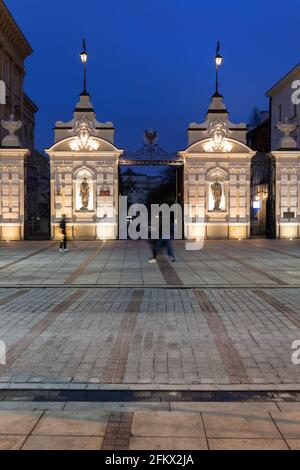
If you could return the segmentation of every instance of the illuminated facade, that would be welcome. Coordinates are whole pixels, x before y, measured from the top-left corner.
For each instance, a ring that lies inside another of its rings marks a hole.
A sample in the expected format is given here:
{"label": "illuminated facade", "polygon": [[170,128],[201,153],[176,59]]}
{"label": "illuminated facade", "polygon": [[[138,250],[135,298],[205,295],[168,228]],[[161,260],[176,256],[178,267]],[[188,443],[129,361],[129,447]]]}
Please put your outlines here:
{"label": "illuminated facade", "polygon": [[[184,221],[185,237],[189,239],[245,239],[251,237],[251,210],[259,210],[257,218],[258,231],[267,224],[267,219],[260,214],[267,214],[267,204],[270,209],[276,238],[300,238],[300,194],[299,190],[300,172],[300,151],[297,147],[296,136],[297,124],[288,120],[275,124],[282,136],[279,142],[279,149],[266,156],[266,162],[272,161],[272,180],[274,184],[270,185],[268,172],[263,186],[256,185],[256,193],[251,188],[251,172],[259,155],[246,145],[247,128],[245,124],[235,124],[231,122],[221,95],[217,91],[212,97],[205,121],[201,123],[191,123],[188,130],[188,148],[171,157],[160,151],[160,147],[151,143],[147,146],[147,153],[151,149],[151,156],[137,153],[128,159],[114,144],[115,129],[111,122],[98,122],[88,93],[84,91],[80,96],[72,120],[66,123],[58,121],[55,127],[55,144],[46,151],[50,158],[51,210],[51,238],[57,240],[61,238],[60,221],[65,215],[67,224],[68,238],[75,240],[102,240],[118,238],[119,164],[154,164],[184,165]],[[24,240],[25,207],[24,198],[24,160],[30,150],[22,147],[22,141],[16,134],[20,135],[24,122],[15,120],[12,115],[9,120],[2,120],[1,124],[3,137],[0,148],[0,240]]]}
{"label": "illuminated facade", "polygon": [[291,70],[268,91],[267,95],[270,99],[271,121],[271,152],[275,159],[276,171],[276,206],[274,211],[276,220],[276,236],[279,238],[300,238],[300,192],[299,188],[300,174],[300,131],[299,127],[300,121],[299,90],[300,68],[299,64]]}
{"label": "illuminated facade", "polygon": [[246,144],[246,137],[247,129],[245,124],[234,124],[229,121],[228,114],[221,95],[216,93],[212,98],[205,122],[201,124],[191,123],[188,130],[188,148],[180,153],[184,160],[184,200],[189,209],[185,211],[185,234],[188,239],[224,239],[228,238],[237,239],[250,238],[250,173],[251,159],[254,154]]}
{"label": "illuminated facade", "polygon": [[50,157],[51,175],[51,230],[53,239],[61,238],[59,225],[62,215],[66,216],[68,235],[68,239],[81,240],[91,240],[116,239],[118,232],[118,160],[122,151],[116,148],[114,144],[114,136],[115,130],[111,122],[101,123],[96,120],[94,110],[88,93],[85,92],[81,94],[75,110],[73,119],[69,123],[57,122],[55,128],[55,144],[46,151]]}

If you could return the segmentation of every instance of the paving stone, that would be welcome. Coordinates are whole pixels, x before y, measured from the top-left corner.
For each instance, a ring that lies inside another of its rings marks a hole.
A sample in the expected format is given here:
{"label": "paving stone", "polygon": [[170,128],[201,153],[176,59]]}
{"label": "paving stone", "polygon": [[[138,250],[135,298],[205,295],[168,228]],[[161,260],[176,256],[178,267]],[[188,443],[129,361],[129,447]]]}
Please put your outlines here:
{"label": "paving stone", "polygon": [[155,412],[153,413],[137,412],[134,415],[132,427],[132,435],[136,437],[183,437],[187,438],[190,437],[205,437],[202,419],[200,413],[175,413]]}
{"label": "paving stone", "polygon": [[126,410],[127,412],[144,411],[169,411],[170,406],[168,402],[143,402],[104,402],[96,403],[69,402],[65,405],[64,409],[65,411],[72,410],[94,410],[98,411],[103,410],[122,411]]}
{"label": "paving stone", "polygon": [[77,450],[100,450],[102,444],[103,438],[96,437],[76,436],[29,436],[26,442],[22,448],[22,450]]}
{"label": "paving stone", "polygon": [[56,436],[103,436],[105,432],[107,422],[108,414],[107,412],[82,410],[84,411],[77,410],[75,411],[70,410],[58,412],[50,411],[46,412],[32,433],[33,435]]}
{"label": "paving stone", "polygon": [[179,450],[208,450],[206,439],[204,438],[171,438],[137,437],[132,437],[130,440],[129,450]]}
{"label": "paving stone", "polygon": [[227,413],[234,412],[238,409],[239,413],[247,415],[247,414],[251,415],[258,412],[265,412],[278,411],[277,403],[267,402],[244,403],[238,402],[216,402],[174,402],[170,403],[171,411],[182,412],[217,412],[225,412]]}
{"label": "paving stone", "polygon": [[230,412],[224,412],[220,411],[203,413],[203,418],[206,434],[208,438],[232,438],[239,439],[243,438],[248,439],[277,439],[281,438],[280,434],[268,413],[260,412],[250,414],[248,413],[242,414],[237,410]]}
{"label": "paving stone", "polygon": [[277,402],[277,406],[279,407],[280,411],[285,412],[295,412],[300,414],[300,402],[288,402],[290,403],[284,402]]}
{"label": "paving stone", "polygon": [[287,444],[281,439],[266,439],[260,438],[262,439],[208,439],[209,449],[214,451],[217,450],[240,450],[244,451],[251,450],[288,450]]}
{"label": "paving stone", "polygon": [[12,411],[4,410],[0,410],[0,434],[5,435],[16,435],[27,434],[32,431],[42,414],[42,411],[38,411],[30,410],[27,411],[23,410]]}
{"label": "paving stone", "polygon": [[23,443],[26,438],[26,435],[20,436],[4,435],[0,435],[0,451],[7,450],[17,450],[21,449]]}
{"label": "paving stone", "polygon": [[287,443],[290,449],[293,450],[300,450],[300,439],[287,439]]}
{"label": "paving stone", "polygon": [[[62,410],[64,408],[65,404],[64,402],[27,402],[29,401],[21,402],[14,402],[0,401],[0,410],[12,410],[14,411],[23,410],[27,411],[34,410],[46,411],[52,409],[58,410]],[[0,414],[0,418],[1,420],[1,416]]]}
{"label": "paving stone", "polygon": [[271,415],[283,436],[287,439],[300,439],[300,412],[271,412]]}

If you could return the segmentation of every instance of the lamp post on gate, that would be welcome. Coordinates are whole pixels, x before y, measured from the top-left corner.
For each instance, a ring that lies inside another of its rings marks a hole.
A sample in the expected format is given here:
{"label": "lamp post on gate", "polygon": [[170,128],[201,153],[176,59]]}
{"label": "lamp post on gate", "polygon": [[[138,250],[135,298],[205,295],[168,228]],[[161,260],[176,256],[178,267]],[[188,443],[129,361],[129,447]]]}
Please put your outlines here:
{"label": "lamp post on gate", "polygon": [[221,45],[219,41],[218,40],[216,51],[215,61],[216,67],[216,87],[215,96],[220,96],[219,91],[219,68],[221,65],[223,61],[223,57],[220,53],[220,49]]}
{"label": "lamp post on gate", "polygon": [[84,67],[84,87],[83,94],[87,94],[86,81],[86,68],[88,57],[87,51],[86,48],[86,42],[84,38],[83,41],[83,50],[80,54],[80,57]]}

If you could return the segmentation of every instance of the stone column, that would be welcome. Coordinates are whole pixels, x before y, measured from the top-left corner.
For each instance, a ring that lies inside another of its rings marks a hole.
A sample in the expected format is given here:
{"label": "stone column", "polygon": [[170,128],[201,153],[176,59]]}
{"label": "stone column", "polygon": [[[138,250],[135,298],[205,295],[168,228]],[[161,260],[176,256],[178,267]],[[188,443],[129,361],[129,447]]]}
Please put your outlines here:
{"label": "stone column", "polygon": [[284,123],[278,123],[277,127],[284,135],[281,140],[279,150],[272,152],[276,160],[276,229],[278,238],[287,239],[299,238],[300,234],[300,213],[299,201],[300,197],[299,190],[300,168],[300,149],[297,148],[297,144],[295,139],[289,135],[296,130],[296,125],[291,123],[286,122]]}
{"label": "stone column", "polygon": [[299,229],[300,220],[299,213],[299,192],[298,188],[300,161],[300,150],[295,152],[281,151],[272,152],[276,159],[276,214],[277,236],[279,238],[287,239],[292,238],[298,238],[300,234]]}
{"label": "stone column", "polygon": [[250,162],[246,161],[250,159],[245,158],[246,162],[240,162],[230,166],[229,173],[230,171],[230,183],[229,190],[230,194],[229,217],[229,238],[240,239],[249,238],[250,234]]}
{"label": "stone column", "polygon": [[206,201],[206,179],[205,181],[206,164],[191,160],[186,161],[184,168],[184,201],[185,205],[184,220],[184,232],[185,238],[198,240],[206,237],[206,225],[205,221]]}

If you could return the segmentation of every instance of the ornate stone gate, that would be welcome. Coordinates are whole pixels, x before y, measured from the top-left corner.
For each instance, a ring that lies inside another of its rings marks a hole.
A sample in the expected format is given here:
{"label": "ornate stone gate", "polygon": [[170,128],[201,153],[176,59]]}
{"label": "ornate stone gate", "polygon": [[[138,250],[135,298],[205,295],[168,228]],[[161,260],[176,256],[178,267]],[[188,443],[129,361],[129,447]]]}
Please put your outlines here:
{"label": "ornate stone gate", "polygon": [[[47,150],[50,159],[51,209],[51,237],[56,240],[61,236],[59,226],[62,215],[66,216],[69,238],[78,240],[113,239],[118,238],[118,169],[120,163],[134,163],[173,165],[184,168],[184,215],[185,237],[191,239],[215,239],[222,238],[241,239],[250,237],[250,200],[251,160],[255,153],[246,144],[246,125],[231,123],[221,95],[213,95],[205,121],[201,124],[193,123],[188,128],[188,148],[175,155],[168,154],[152,143],[136,154],[124,153],[114,145],[114,128],[112,122],[102,123],[97,121],[89,95],[85,92],[80,95],[73,119],[68,123],[57,122],[55,128],[55,144]],[[30,226],[28,212],[28,202],[25,197],[24,162],[29,150],[20,148],[20,142],[15,134],[22,124],[11,119],[1,123],[9,133],[2,141],[0,149],[0,240],[18,240],[27,238],[40,238],[39,227]],[[300,238],[300,151],[291,135],[295,129],[291,123],[278,123],[278,127],[284,134],[280,149],[272,152],[271,159],[272,180],[268,187],[269,196],[268,200],[271,217],[270,233],[276,232],[277,238]],[[34,189],[29,184],[26,194],[35,200]],[[41,205],[47,213],[46,201],[41,201]]]}
{"label": "ornate stone gate", "polygon": [[245,124],[234,124],[229,121],[228,114],[221,95],[216,93],[212,98],[205,121],[201,124],[191,123],[188,130],[188,148],[179,153],[184,160],[184,200],[186,205],[185,216],[185,236],[190,239],[224,239],[228,238],[241,239],[250,237],[250,173],[251,159],[255,153],[246,144],[246,135],[247,129]]}
{"label": "ornate stone gate", "polygon": [[62,215],[66,216],[68,238],[77,240],[112,239],[117,238],[118,228],[118,160],[123,151],[114,146],[114,136],[115,130],[111,122],[102,123],[97,121],[89,94],[85,92],[81,94],[75,110],[73,119],[69,122],[57,122],[55,128],[55,144],[46,151],[50,157],[51,167],[51,232],[54,239],[61,238],[59,225]]}

